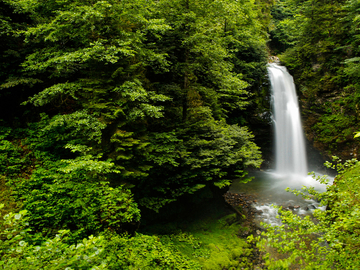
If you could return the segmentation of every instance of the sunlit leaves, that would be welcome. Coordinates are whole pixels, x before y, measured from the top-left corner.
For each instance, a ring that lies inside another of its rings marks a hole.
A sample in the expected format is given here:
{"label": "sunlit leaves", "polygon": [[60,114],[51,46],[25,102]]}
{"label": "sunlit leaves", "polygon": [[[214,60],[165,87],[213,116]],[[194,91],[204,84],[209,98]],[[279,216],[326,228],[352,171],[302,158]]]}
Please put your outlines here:
{"label": "sunlit leaves", "polygon": [[[91,235],[81,240],[74,244],[68,243],[71,236],[71,230],[58,230],[55,235],[45,238],[43,242],[35,244],[36,236],[32,235],[26,227],[26,214],[24,211],[20,213],[12,213],[2,218],[1,229],[4,222],[7,226],[5,230],[0,231],[3,241],[0,241],[0,253],[2,257],[0,264],[0,268],[17,270],[28,269],[32,270],[39,269],[63,269],[67,270],[74,269],[92,269],[97,270],[104,269],[111,270],[132,268],[171,269],[199,269],[199,266],[194,263],[169,246],[163,244],[157,236],[150,236],[138,234],[131,237],[125,233],[121,236],[107,229],[104,233],[95,236]],[[12,237],[2,237],[9,232],[12,232]]]}
{"label": "sunlit leaves", "polygon": [[30,227],[40,229],[44,232],[51,233],[56,229],[61,228],[72,228],[72,241],[76,241],[90,234],[99,232],[105,228],[111,228],[116,231],[121,232],[126,230],[121,226],[130,222],[135,222],[139,221],[140,215],[137,205],[133,200],[130,191],[120,186],[112,188],[107,181],[108,175],[119,173],[110,162],[101,161],[85,156],[85,157],[54,164],[46,169],[41,168],[33,172],[31,178],[26,181],[21,182],[17,191],[17,196],[23,200],[23,206],[30,214],[29,219]]}
{"label": "sunlit leaves", "polygon": [[[106,126],[92,116],[86,111],[78,111],[72,114],[62,115],[58,115],[52,118],[46,126],[41,130],[45,133],[53,133],[56,131],[58,137],[54,134],[56,140],[62,140],[65,138],[76,140],[78,140],[82,137],[90,141],[100,142],[101,136],[101,132]],[[46,118],[46,116],[43,117]]]}
{"label": "sunlit leaves", "polygon": [[[260,239],[259,246],[263,249],[268,246],[274,247],[278,252],[286,254],[284,258],[268,259],[267,262],[269,269],[278,269],[278,266],[296,264],[301,265],[301,269],[328,269],[332,267],[339,269],[353,269],[359,267],[358,256],[359,253],[360,217],[358,205],[359,200],[358,185],[359,179],[358,175],[359,167],[359,162],[352,160],[338,166],[339,173],[335,180],[333,185],[327,185],[327,190],[321,194],[313,189],[304,187],[301,191],[292,191],[297,195],[301,195],[307,198],[315,198],[321,201],[321,205],[326,205],[326,211],[318,209],[314,210],[313,214],[316,220],[307,216],[303,217],[289,211],[281,210],[279,217],[284,225],[280,226],[274,226],[266,225],[267,231],[263,233],[264,238]],[[317,180],[324,183],[326,176],[319,176]]]}
{"label": "sunlit leaves", "polygon": [[59,83],[47,88],[39,93],[30,98],[28,101],[23,103],[24,105],[28,103],[32,103],[36,106],[42,106],[51,102],[55,99],[70,96],[75,99],[76,99],[75,93],[80,89],[81,89],[81,84],[75,83]]}

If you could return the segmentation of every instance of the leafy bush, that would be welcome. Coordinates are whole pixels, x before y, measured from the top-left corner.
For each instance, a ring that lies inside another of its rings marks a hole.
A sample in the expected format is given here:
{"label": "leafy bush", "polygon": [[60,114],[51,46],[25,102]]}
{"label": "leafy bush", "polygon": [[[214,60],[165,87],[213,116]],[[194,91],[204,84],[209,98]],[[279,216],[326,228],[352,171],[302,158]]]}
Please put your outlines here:
{"label": "leafy bush", "polygon": [[240,127],[237,125],[229,125],[222,121],[217,121],[212,118],[206,119],[193,120],[193,122],[188,122],[186,127],[176,132],[158,133],[153,133],[151,137],[151,152],[147,155],[147,159],[151,162],[152,168],[148,173],[148,177],[140,182],[141,189],[136,193],[141,195],[140,204],[156,211],[165,204],[174,201],[180,196],[184,194],[192,194],[206,186],[222,188],[229,186],[233,179],[240,178],[244,179],[243,176],[247,175],[246,170],[249,167],[259,167],[262,161],[260,149],[252,140],[254,136],[246,127]]}
{"label": "leafy bush", "polygon": [[[267,262],[269,269],[288,269],[292,264],[296,264],[303,269],[356,269],[360,267],[360,263],[358,259],[358,255],[360,251],[360,210],[359,212],[360,192],[359,186],[360,180],[360,162],[354,159],[338,165],[334,166],[328,163],[328,166],[337,167],[339,173],[332,185],[327,185],[327,189],[325,193],[320,193],[311,188],[304,187],[301,191],[293,191],[296,195],[301,195],[306,198],[313,196],[321,201],[321,206],[327,206],[325,211],[318,209],[314,210],[314,216],[317,220],[312,220],[309,216],[303,217],[296,215],[290,211],[286,211],[279,209],[280,217],[283,225],[277,226],[264,225],[268,230],[262,233],[262,237],[256,238],[259,247],[265,251],[268,246],[275,248],[278,252],[287,254],[284,258],[278,259],[271,258],[268,253]],[[323,183],[328,183],[327,177],[319,177],[316,179]]]}
{"label": "leafy bush", "polygon": [[0,174],[5,175],[13,176],[20,173],[23,168],[26,167],[27,158],[27,154],[25,150],[21,148],[21,141],[19,140],[15,141],[12,137],[12,129],[8,127],[0,126]]}
{"label": "leafy bush", "polygon": [[[94,180],[84,171],[72,171],[65,173],[62,171],[67,171],[67,167],[64,162],[58,161],[39,168],[34,171],[29,179],[25,179],[17,185],[16,196],[23,201],[23,208],[30,213],[29,222],[32,228],[37,231],[41,231],[45,234],[55,232],[62,229],[70,229],[73,239],[81,239],[97,232],[105,228],[110,228],[118,232],[125,231],[126,224],[137,223],[140,218],[140,212],[132,198],[130,191],[120,186],[114,188],[110,187],[108,182],[103,181],[101,182]],[[95,168],[90,165],[94,165],[96,170],[97,161],[87,161],[86,169],[91,170]]]}
{"label": "leafy bush", "polygon": [[0,254],[2,258],[0,262],[0,269],[27,269],[31,270],[44,269],[64,269],[68,270],[73,269],[114,269],[112,270],[123,269],[198,269],[195,263],[189,261],[179,253],[172,250],[161,243],[157,237],[138,234],[133,237],[125,235],[121,236],[108,230],[97,236],[90,236],[80,241],[76,244],[69,244],[69,230],[61,230],[53,237],[45,239],[42,243],[34,244],[34,236],[28,228],[28,216],[26,210],[23,210],[18,213],[10,213],[6,215],[0,225],[1,228],[5,228],[0,233]]}
{"label": "leafy bush", "polygon": [[[106,269],[106,262],[99,255],[104,250],[100,247],[104,244],[103,237],[95,237],[91,236],[80,243],[76,245],[70,245],[66,243],[68,231],[61,231],[53,238],[48,239],[39,245],[32,245],[34,236],[29,233],[27,211],[23,210],[17,213],[10,213],[4,216],[0,225],[1,229],[0,234],[0,252],[2,259],[0,262],[0,269],[57,269],[81,269],[93,267],[93,269]],[[4,206],[0,204],[0,209]],[[70,266],[75,268],[66,268]]]}
{"label": "leafy bush", "polygon": [[200,269],[199,265],[169,246],[162,243],[159,237],[140,234],[136,234],[134,237],[122,236],[116,236],[112,235],[110,244],[109,243],[105,252],[109,252],[110,256],[109,269],[165,269]]}

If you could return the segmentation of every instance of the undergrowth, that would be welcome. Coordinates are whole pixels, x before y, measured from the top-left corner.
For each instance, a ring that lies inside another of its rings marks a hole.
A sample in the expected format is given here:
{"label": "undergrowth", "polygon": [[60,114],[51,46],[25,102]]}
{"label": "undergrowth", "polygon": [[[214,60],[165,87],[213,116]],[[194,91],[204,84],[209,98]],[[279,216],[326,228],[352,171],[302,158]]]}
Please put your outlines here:
{"label": "undergrowth", "polygon": [[216,218],[201,219],[190,221],[186,221],[182,223],[169,223],[161,225],[156,225],[149,228],[150,232],[159,237],[162,243],[170,247],[175,251],[180,253],[198,264],[199,269],[209,270],[224,269],[253,269],[252,262],[249,261],[248,256],[252,253],[252,249],[245,239],[238,237],[238,233],[242,228],[241,224],[236,219],[235,214],[232,214],[218,219]]}

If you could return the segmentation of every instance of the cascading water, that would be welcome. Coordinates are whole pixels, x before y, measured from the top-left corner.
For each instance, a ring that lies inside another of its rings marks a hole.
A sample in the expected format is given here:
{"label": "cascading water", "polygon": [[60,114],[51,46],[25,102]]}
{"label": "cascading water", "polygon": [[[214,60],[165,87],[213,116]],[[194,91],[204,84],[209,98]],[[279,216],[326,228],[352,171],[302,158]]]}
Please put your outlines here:
{"label": "cascading water", "polygon": [[234,182],[230,188],[230,192],[247,194],[256,198],[253,205],[257,210],[256,221],[262,221],[272,224],[280,224],[280,220],[276,218],[277,214],[277,210],[272,207],[272,204],[280,205],[285,209],[293,211],[300,215],[310,215],[314,209],[319,208],[319,203],[313,199],[305,200],[300,197],[284,190],[288,187],[295,189],[301,189],[303,185],[308,186],[313,186],[317,191],[325,191],[325,186],[316,181],[310,176],[307,175],[308,171],[305,144],[305,140],[301,123],[298,101],[292,76],[287,71],[285,67],[273,63],[268,65],[268,70],[272,91],[273,122],[275,133],[275,157],[276,167],[275,171],[271,170],[253,172],[254,180],[246,184],[238,183]]}
{"label": "cascading water", "polygon": [[275,153],[276,171],[279,175],[288,177],[292,179],[301,178],[305,178],[308,172],[304,137],[301,124],[299,107],[293,79],[291,75],[287,72],[286,68],[273,63],[268,65],[268,71],[270,79],[272,91],[272,97],[273,115],[275,134]]}

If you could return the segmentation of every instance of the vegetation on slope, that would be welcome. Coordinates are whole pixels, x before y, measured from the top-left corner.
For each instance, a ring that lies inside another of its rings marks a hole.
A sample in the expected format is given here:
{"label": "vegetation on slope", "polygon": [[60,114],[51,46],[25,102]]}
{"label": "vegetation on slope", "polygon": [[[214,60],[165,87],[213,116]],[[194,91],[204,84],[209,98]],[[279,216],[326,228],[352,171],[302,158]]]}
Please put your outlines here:
{"label": "vegetation on slope", "polygon": [[344,159],[351,159],[358,155],[359,142],[353,139],[353,133],[359,129],[359,112],[358,108],[359,98],[358,76],[359,64],[359,35],[358,30],[359,2],[342,0],[334,1],[311,1],[281,0],[273,7],[274,25],[270,45],[276,53],[281,53],[280,57],[293,75],[298,88],[301,101],[305,130],[307,137],[314,145],[319,150],[330,159],[333,154]]}
{"label": "vegetation on slope", "polygon": [[[266,225],[267,231],[262,233],[262,237],[257,237],[258,245],[261,249],[266,250],[268,246],[274,248],[280,253],[286,254],[285,256],[276,258],[267,255],[267,264],[270,269],[289,269],[291,265],[295,265],[301,269],[356,269],[360,267],[358,256],[360,252],[360,199],[359,194],[360,188],[360,162],[354,159],[344,163],[340,163],[336,166],[328,163],[328,165],[338,170],[338,174],[333,183],[328,184],[326,192],[320,193],[314,190],[314,188],[304,187],[301,191],[293,190],[294,194],[300,195],[306,198],[315,198],[321,201],[321,206],[326,206],[326,210],[315,209],[313,213],[315,220],[309,216],[302,217],[293,212],[279,209],[280,218],[283,223],[281,226],[270,226]],[[329,182],[326,176],[319,176],[317,180],[323,183]]]}

